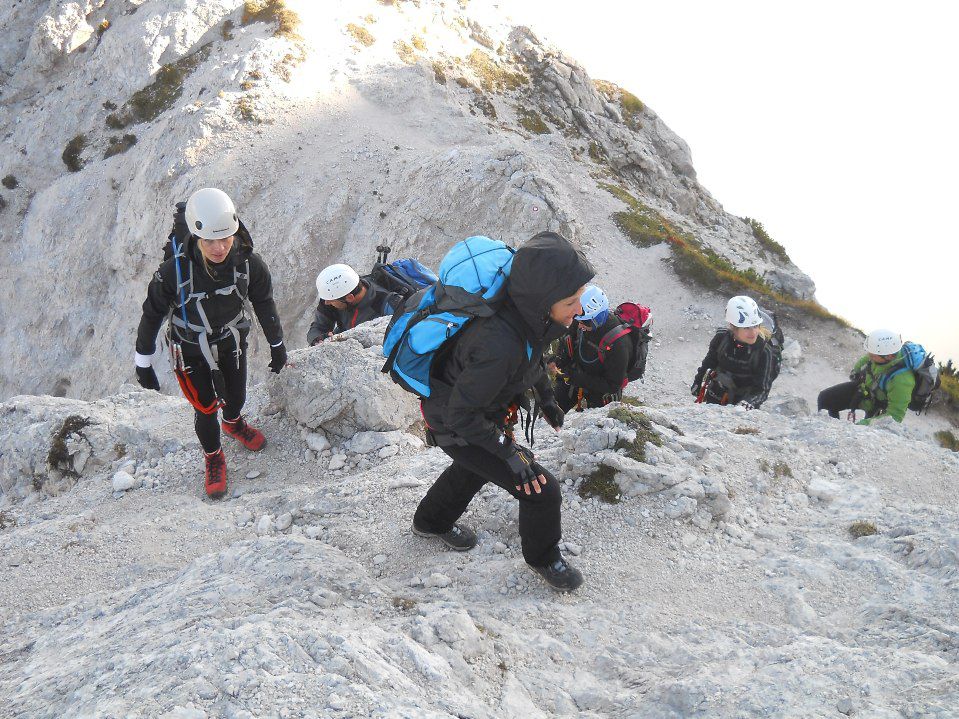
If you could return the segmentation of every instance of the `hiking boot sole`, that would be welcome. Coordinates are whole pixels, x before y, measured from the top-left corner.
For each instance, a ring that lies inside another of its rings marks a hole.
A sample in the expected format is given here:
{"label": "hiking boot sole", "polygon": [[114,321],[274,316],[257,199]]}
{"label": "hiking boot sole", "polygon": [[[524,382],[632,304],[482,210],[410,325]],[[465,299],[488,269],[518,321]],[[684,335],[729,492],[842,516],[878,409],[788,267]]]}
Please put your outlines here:
{"label": "hiking boot sole", "polygon": [[414,535],[425,538],[435,538],[440,540],[449,548],[455,551],[468,551],[476,546],[475,543],[469,546],[453,544],[442,536],[441,534],[428,532],[417,529],[415,525],[411,525],[411,531]]}

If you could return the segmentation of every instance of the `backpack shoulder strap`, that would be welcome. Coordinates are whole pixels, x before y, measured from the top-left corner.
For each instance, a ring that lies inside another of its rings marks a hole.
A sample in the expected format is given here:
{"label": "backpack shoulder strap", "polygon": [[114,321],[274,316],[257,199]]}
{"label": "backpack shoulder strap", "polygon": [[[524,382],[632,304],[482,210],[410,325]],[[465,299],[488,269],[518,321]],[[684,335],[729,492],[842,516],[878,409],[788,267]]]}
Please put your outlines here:
{"label": "backpack shoulder strap", "polygon": [[629,325],[621,324],[612,328],[604,334],[599,343],[598,350],[599,360],[604,363],[606,355],[612,348],[617,341],[633,332],[633,328]]}

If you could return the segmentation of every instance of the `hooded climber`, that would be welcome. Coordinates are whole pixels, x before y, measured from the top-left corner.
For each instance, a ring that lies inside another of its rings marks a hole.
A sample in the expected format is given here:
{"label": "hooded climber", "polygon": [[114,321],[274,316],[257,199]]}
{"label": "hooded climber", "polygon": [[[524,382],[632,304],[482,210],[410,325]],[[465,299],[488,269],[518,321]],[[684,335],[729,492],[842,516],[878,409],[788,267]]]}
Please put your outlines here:
{"label": "hooded climber", "polygon": [[626,341],[603,342],[611,330],[621,327],[621,323],[609,309],[609,301],[603,290],[590,284],[581,297],[582,312],[560,341],[558,351],[548,368],[556,372],[554,389],[558,404],[565,412],[575,407],[599,408],[622,398],[622,392],[628,381],[627,374],[630,362],[630,343]]}
{"label": "hooded climber", "polygon": [[756,302],[748,296],[735,296],[728,301],[725,313],[727,327],[718,330],[711,341],[707,353],[698,370],[690,389],[693,396],[706,403],[721,404],[738,404],[748,409],[757,408],[767,399],[773,382],[778,373],[777,357]]}
{"label": "hooded climber", "polygon": [[556,405],[542,359],[547,344],[560,337],[581,311],[580,297],[595,271],[585,257],[562,236],[542,232],[521,246],[513,256],[505,301],[493,316],[474,319],[461,331],[444,357],[437,359],[432,375],[433,393],[421,403],[432,439],[454,461],[438,478],[419,505],[413,518],[413,533],[438,538],[455,550],[470,550],[477,542],[473,531],[457,523],[474,496],[488,481],[498,485],[519,500],[519,529],[524,559],[554,590],[571,591],[582,583],[582,574],[561,556],[558,546],[561,535],[561,492],[556,478],[537,462],[532,452],[514,440],[508,418],[527,390],[533,387],[546,420],[557,430],[563,423],[564,412]]}
{"label": "hooded climber", "polygon": [[[149,285],[137,334],[135,358],[137,380],[143,388],[159,390],[159,384],[152,362],[156,347],[156,337],[164,319],[168,319],[168,337],[174,371],[182,390],[195,409],[194,426],[205,454],[205,492],[213,499],[223,496],[227,488],[226,460],[220,442],[220,429],[252,451],[260,451],[266,442],[262,433],[248,424],[240,414],[246,398],[247,340],[251,325],[245,306],[248,299],[271,347],[271,371],[278,373],[286,363],[287,354],[283,341],[283,334],[272,292],[272,277],[262,258],[252,250],[252,237],[237,217],[234,203],[222,190],[204,187],[191,195],[185,206],[186,234],[178,237],[179,220],[171,237],[173,254],[160,265]],[[223,423],[218,425],[217,418],[220,407],[223,411]]]}
{"label": "hooded climber", "polygon": [[335,264],[327,267],[318,275],[316,281],[319,303],[314,314],[314,319],[308,331],[307,340],[311,346],[316,345],[332,335],[351,329],[367,321],[392,314],[403,302],[403,296],[378,285],[368,278],[361,278],[353,268],[345,264]]}
{"label": "hooded climber", "polygon": [[857,361],[850,375],[850,381],[829,387],[818,395],[818,410],[826,409],[831,417],[838,418],[841,410],[864,409],[866,417],[857,424],[868,424],[876,417],[888,415],[898,422],[902,422],[908,409],[916,383],[916,377],[912,371],[895,371],[902,368],[902,355],[903,341],[898,333],[885,329],[881,329],[868,334],[863,345],[867,353]]}

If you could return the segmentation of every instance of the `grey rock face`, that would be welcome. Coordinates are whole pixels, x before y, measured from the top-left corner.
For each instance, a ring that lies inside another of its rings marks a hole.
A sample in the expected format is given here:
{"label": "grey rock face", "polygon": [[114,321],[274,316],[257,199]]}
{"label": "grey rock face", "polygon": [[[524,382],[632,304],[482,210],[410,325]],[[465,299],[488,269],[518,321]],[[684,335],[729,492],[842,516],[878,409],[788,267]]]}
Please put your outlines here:
{"label": "grey rock face", "polygon": [[[419,410],[415,397],[402,389],[381,371],[383,360],[380,345],[365,347],[351,336],[353,330],[315,347],[290,352],[290,365],[268,381],[270,401],[300,423],[311,429],[324,431],[327,435],[345,438],[363,431],[385,432],[408,429],[419,420]],[[361,337],[372,337],[377,328],[385,324],[385,317],[360,329]]]}

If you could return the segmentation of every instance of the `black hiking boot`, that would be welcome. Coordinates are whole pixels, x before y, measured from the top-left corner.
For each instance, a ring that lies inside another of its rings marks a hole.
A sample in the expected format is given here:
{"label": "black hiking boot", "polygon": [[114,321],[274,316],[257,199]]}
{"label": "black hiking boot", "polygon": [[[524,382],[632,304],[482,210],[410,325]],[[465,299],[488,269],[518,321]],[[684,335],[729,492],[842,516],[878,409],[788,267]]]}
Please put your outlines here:
{"label": "black hiking boot", "polygon": [[450,531],[443,533],[436,533],[420,529],[413,523],[411,529],[412,533],[418,536],[430,538],[434,537],[439,539],[443,542],[450,548],[456,551],[466,551],[471,549],[477,545],[477,538],[475,532],[467,527],[455,523]]}
{"label": "black hiking boot", "polygon": [[565,558],[560,557],[559,559],[550,564],[543,567],[537,567],[530,565],[531,569],[541,576],[552,589],[559,592],[567,592],[575,590],[583,584],[584,578],[580,571],[567,562]]}

